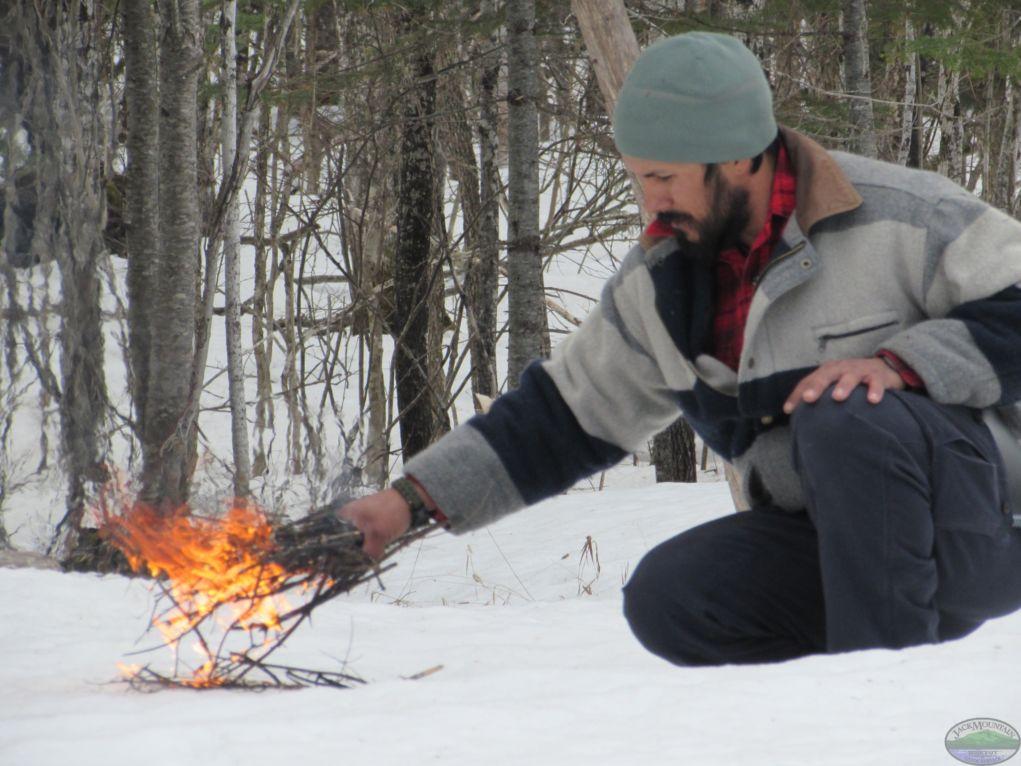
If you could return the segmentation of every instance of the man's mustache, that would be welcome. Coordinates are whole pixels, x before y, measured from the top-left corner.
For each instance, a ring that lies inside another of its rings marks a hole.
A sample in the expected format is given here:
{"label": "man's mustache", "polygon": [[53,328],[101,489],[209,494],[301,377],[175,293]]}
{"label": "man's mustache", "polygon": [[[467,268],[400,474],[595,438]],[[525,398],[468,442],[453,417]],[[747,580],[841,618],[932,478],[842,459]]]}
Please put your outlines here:
{"label": "man's mustache", "polygon": [[657,214],[656,218],[659,223],[667,225],[678,225],[684,223],[695,223],[695,219],[691,215],[677,211],[664,211]]}

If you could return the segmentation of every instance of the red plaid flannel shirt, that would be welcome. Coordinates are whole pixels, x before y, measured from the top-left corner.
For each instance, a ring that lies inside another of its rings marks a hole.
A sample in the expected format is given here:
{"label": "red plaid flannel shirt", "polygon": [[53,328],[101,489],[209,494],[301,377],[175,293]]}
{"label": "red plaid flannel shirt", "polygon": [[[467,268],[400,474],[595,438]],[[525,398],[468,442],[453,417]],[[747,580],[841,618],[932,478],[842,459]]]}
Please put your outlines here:
{"label": "red plaid flannel shirt", "polygon": [[756,286],[753,281],[766,265],[795,206],[796,179],[792,170],[786,148],[781,144],[779,149],[766,222],[747,253],[736,247],[721,252],[716,263],[716,311],[714,321],[713,346],[711,353],[736,371],[743,346],[743,333]]}

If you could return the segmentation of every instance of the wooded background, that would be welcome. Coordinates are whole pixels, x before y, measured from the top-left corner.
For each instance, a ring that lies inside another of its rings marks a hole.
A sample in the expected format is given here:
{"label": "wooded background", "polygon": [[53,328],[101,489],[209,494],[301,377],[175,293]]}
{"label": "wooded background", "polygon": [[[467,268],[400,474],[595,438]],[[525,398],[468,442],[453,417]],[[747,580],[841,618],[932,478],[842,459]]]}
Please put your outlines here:
{"label": "wooded background", "polygon": [[[580,321],[577,297],[543,286],[549,264],[564,255],[609,273],[642,225],[632,186],[613,149],[607,107],[633,45],[692,29],[740,35],[762,60],[772,86],[779,119],[827,145],[942,173],[1013,215],[1019,210],[1021,10],[1012,2],[848,0],[574,0],[407,0],[5,0],[0,5],[0,179],[3,185],[0,398],[0,545],[9,544],[2,510],[32,482],[59,483],[66,499],[47,531],[50,552],[67,558],[79,543],[85,511],[105,481],[132,475],[142,498],[168,509],[187,501],[199,472],[228,479],[222,491],[278,501],[282,477],[320,489],[336,472],[367,487],[382,487],[401,459],[423,448],[466,415],[454,403],[466,391],[480,404],[513,386],[524,366]],[[691,431],[679,423],[651,451],[663,479],[694,479]]]}

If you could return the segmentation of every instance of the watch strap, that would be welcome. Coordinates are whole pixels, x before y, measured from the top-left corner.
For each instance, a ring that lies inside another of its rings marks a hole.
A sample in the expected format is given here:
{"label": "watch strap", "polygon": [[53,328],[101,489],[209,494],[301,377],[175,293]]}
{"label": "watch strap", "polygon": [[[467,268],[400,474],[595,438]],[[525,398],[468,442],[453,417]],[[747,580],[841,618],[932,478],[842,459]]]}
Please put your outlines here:
{"label": "watch strap", "polygon": [[391,488],[397,491],[408,504],[411,512],[411,528],[423,527],[432,520],[432,515],[414,484],[407,478],[401,477],[391,482]]}

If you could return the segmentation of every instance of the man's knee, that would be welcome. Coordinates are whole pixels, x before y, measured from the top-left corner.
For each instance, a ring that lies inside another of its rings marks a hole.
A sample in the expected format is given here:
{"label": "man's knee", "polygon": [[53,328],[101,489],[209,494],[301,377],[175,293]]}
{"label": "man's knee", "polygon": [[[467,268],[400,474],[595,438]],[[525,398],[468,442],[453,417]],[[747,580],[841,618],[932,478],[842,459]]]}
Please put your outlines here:
{"label": "man's knee", "polygon": [[682,665],[707,664],[693,648],[698,642],[699,626],[686,606],[696,595],[682,584],[697,582],[699,577],[678,577],[677,568],[680,563],[667,544],[661,544],[642,559],[623,590],[623,609],[624,615],[635,637],[650,652],[675,664]]}
{"label": "man's knee", "polygon": [[637,639],[651,652],[681,666],[774,661],[802,655],[820,643],[815,619],[789,619],[791,609],[822,615],[815,531],[804,517],[778,512],[757,510],[724,516],[695,527],[657,546],[642,559],[624,590],[624,614]]}
{"label": "man's knee", "polygon": [[872,403],[867,398],[867,386],[859,385],[845,401],[837,401],[832,398],[833,386],[827,388],[815,403],[800,403],[792,415],[790,421],[796,463],[799,449],[810,448],[813,453],[836,451],[845,457],[857,447],[867,448],[881,432],[895,437],[900,441],[917,441],[922,438],[920,426],[900,398],[903,393],[887,391],[880,402]]}
{"label": "man's knee", "polygon": [[835,386],[829,386],[815,402],[801,402],[792,414],[790,423],[795,438],[818,434],[827,434],[845,429],[848,420],[854,415],[868,417],[870,413],[865,391],[863,386],[857,387],[845,401],[836,401],[831,397]]}
{"label": "man's knee", "polygon": [[624,615],[632,631],[641,644],[652,653],[662,656],[668,649],[668,623],[667,614],[670,610],[668,594],[664,592],[667,580],[666,573],[663,568],[662,544],[648,553],[639,563],[623,589],[623,609]]}

